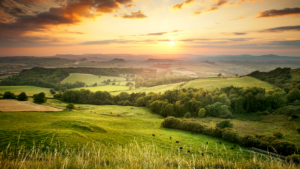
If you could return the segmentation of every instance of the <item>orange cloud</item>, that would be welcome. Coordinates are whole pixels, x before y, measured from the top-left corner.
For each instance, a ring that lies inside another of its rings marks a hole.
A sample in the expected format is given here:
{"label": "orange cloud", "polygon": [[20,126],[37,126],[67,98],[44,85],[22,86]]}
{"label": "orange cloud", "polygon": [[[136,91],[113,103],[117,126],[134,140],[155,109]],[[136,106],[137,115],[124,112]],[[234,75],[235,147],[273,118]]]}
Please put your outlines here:
{"label": "orange cloud", "polygon": [[277,17],[289,15],[300,15],[300,8],[284,8],[286,9],[278,10],[274,9],[262,12],[260,12],[257,18],[272,17]]}
{"label": "orange cloud", "polygon": [[149,17],[145,15],[145,13],[144,15],[140,9],[139,11],[135,12],[130,12],[132,13],[128,15],[128,14],[121,15],[119,16],[115,15],[115,17],[120,17],[126,19],[144,19]]}
{"label": "orange cloud", "polygon": [[130,5],[125,5],[125,8],[131,8],[136,7],[136,4],[128,4]]}
{"label": "orange cloud", "polygon": [[184,5],[187,5],[195,2],[195,0],[185,0],[185,1],[179,4],[177,4],[172,7],[173,9],[177,9],[181,10]]}

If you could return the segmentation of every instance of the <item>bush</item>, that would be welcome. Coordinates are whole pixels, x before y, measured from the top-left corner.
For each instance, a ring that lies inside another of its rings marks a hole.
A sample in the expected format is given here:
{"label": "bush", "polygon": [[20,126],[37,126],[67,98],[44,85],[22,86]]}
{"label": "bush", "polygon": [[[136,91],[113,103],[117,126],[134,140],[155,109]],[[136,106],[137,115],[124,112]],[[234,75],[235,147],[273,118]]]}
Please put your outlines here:
{"label": "bush", "polygon": [[265,111],[261,113],[263,114],[261,115],[269,115],[271,114],[267,111]]}
{"label": "bush", "polygon": [[291,163],[300,164],[300,155],[294,154],[293,155],[287,156],[285,160],[286,160],[287,163]]}
{"label": "bush", "polygon": [[72,103],[70,103],[65,107],[70,110],[75,109],[75,105]]}
{"label": "bush", "polygon": [[46,93],[42,92],[38,94],[35,94],[33,95],[34,103],[38,103],[39,104],[48,102],[47,101],[47,97],[46,99],[45,94]]}
{"label": "bush", "polygon": [[229,130],[224,130],[222,133],[222,139],[223,139],[230,142],[238,142],[238,134],[236,132]]}
{"label": "bush", "polygon": [[296,114],[292,114],[291,117],[294,119],[296,119],[300,117]]}
{"label": "bush", "polygon": [[18,100],[21,101],[27,101],[28,99],[28,97],[25,92],[23,92],[18,95]]}
{"label": "bush", "polygon": [[3,98],[4,99],[16,99],[16,98],[15,94],[9,91],[8,91],[4,93]]}
{"label": "bush", "polygon": [[283,134],[280,132],[274,132],[273,135],[274,136],[279,139],[283,137]]}
{"label": "bush", "polygon": [[161,127],[166,128],[180,128],[181,120],[176,118],[172,116],[168,116],[170,117],[165,118],[163,122],[161,123]]}
{"label": "bush", "polygon": [[295,144],[287,141],[283,141],[277,140],[275,141],[271,144],[271,146],[272,148],[276,150],[273,150],[279,154],[284,155],[291,155],[295,153],[296,151],[297,153],[297,148]]}
{"label": "bush", "polygon": [[300,128],[299,126],[296,130],[298,131],[299,134],[300,132]]}
{"label": "bush", "polygon": [[229,128],[232,128],[233,126],[233,125],[230,120],[224,120],[219,122],[216,124],[216,128],[217,127],[222,129],[227,127]]}
{"label": "bush", "polygon": [[205,117],[206,110],[203,108],[201,108],[198,113],[198,116],[201,118]]}
{"label": "bush", "polygon": [[188,112],[184,115],[184,118],[191,118],[191,114],[192,113]]}
{"label": "bush", "polygon": [[288,119],[290,122],[293,118],[292,117],[288,117]]}

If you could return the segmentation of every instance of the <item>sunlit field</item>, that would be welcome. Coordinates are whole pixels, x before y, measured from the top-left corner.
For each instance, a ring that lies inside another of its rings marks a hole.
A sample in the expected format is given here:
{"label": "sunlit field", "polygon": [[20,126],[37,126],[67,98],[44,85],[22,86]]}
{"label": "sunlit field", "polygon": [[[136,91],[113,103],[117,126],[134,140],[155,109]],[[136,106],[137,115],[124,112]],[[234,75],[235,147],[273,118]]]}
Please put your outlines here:
{"label": "sunlit field", "polygon": [[217,88],[228,87],[232,86],[237,87],[261,87],[266,89],[266,90],[274,88],[274,86],[273,85],[255,78],[246,76],[247,77],[235,78],[213,78],[199,79],[191,81],[190,81],[183,86],[185,88],[201,88],[209,90]]}
{"label": "sunlit field", "polygon": [[61,83],[75,83],[77,81],[83,82],[87,85],[92,85],[96,83],[100,84],[101,83],[106,80],[110,79],[111,82],[115,81],[114,80],[118,81],[115,83],[118,83],[120,81],[124,81],[127,79],[123,77],[104,76],[99,76],[101,77],[95,75],[89,74],[84,74],[72,73],[68,78],[64,79]]}
{"label": "sunlit field", "polygon": [[21,93],[22,92],[27,92],[25,93],[29,96],[33,96],[35,94],[39,94],[37,93],[44,92],[46,95],[46,97],[52,97],[52,94],[50,92],[50,88],[46,88],[33,86],[0,86],[0,94],[4,94],[5,92],[9,91],[17,95]]}
{"label": "sunlit field", "polygon": [[122,91],[129,90],[129,86],[125,86],[124,84],[124,86],[112,85],[107,85],[103,86],[89,87],[75,88],[70,90],[78,90],[82,89],[89,90],[93,92],[100,91],[106,91],[110,92],[115,91]]}

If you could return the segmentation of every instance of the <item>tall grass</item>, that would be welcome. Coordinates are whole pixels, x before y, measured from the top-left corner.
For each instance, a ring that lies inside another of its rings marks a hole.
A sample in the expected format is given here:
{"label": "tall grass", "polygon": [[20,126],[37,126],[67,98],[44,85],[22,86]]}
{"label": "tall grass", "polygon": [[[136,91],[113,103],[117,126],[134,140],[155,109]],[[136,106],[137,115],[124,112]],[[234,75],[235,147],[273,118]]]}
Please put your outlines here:
{"label": "tall grass", "polygon": [[78,168],[83,169],[106,168],[147,168],[151,169],[155,168],[159,169],[164,168],[228,168],[251,169],[265,168],[280,169],[293,169],[298,167],[293,164],[288,164],[283,161],[269,157],[265,157],[254,154],[245,158],[242,153],[239,152],[237,156],[230,156],[228,155],[225,147],[217,147],[213,153],[209,153],[206,145],[204,144],[200,145],[198,149],[189,149],[191,153],[187,153],[187,149],[179,150],[175,143],[171,145],[165,150],[162,149],[153,144],[138,144],[134,139],[132,142],[124,146],[111,144],[105,145],[98,142],[93,142],[83,145],[79,145],[75,148],[71,148],[58,142],[54,143],[52,147],[45,147],[41,144],[37,146],[33,146],[29,151],[20,146],[12,147],[9,145],[0,152],[0,168],[18,169],[16,168],[29,169],[35,168],[50,169],[54,168],[71,169]]}

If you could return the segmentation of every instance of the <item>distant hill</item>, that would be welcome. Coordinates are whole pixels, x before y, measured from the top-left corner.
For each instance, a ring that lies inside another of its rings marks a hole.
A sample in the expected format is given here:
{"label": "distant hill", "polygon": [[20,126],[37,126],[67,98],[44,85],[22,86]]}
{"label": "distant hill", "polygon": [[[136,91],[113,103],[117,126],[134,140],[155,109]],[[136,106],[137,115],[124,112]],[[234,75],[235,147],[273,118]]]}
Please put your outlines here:
{"label": "distant hill", "polygon": [[123,63],[127,62],[123,59],[119,58],[115,58],[106,62],[113,63]]}
{"label": "distant hill", "polygon": [[160,62],[178,62],[181,60],[167,59],[153,59],[151,58],[147,60],[144,62],[149,62],[153,63]]}

